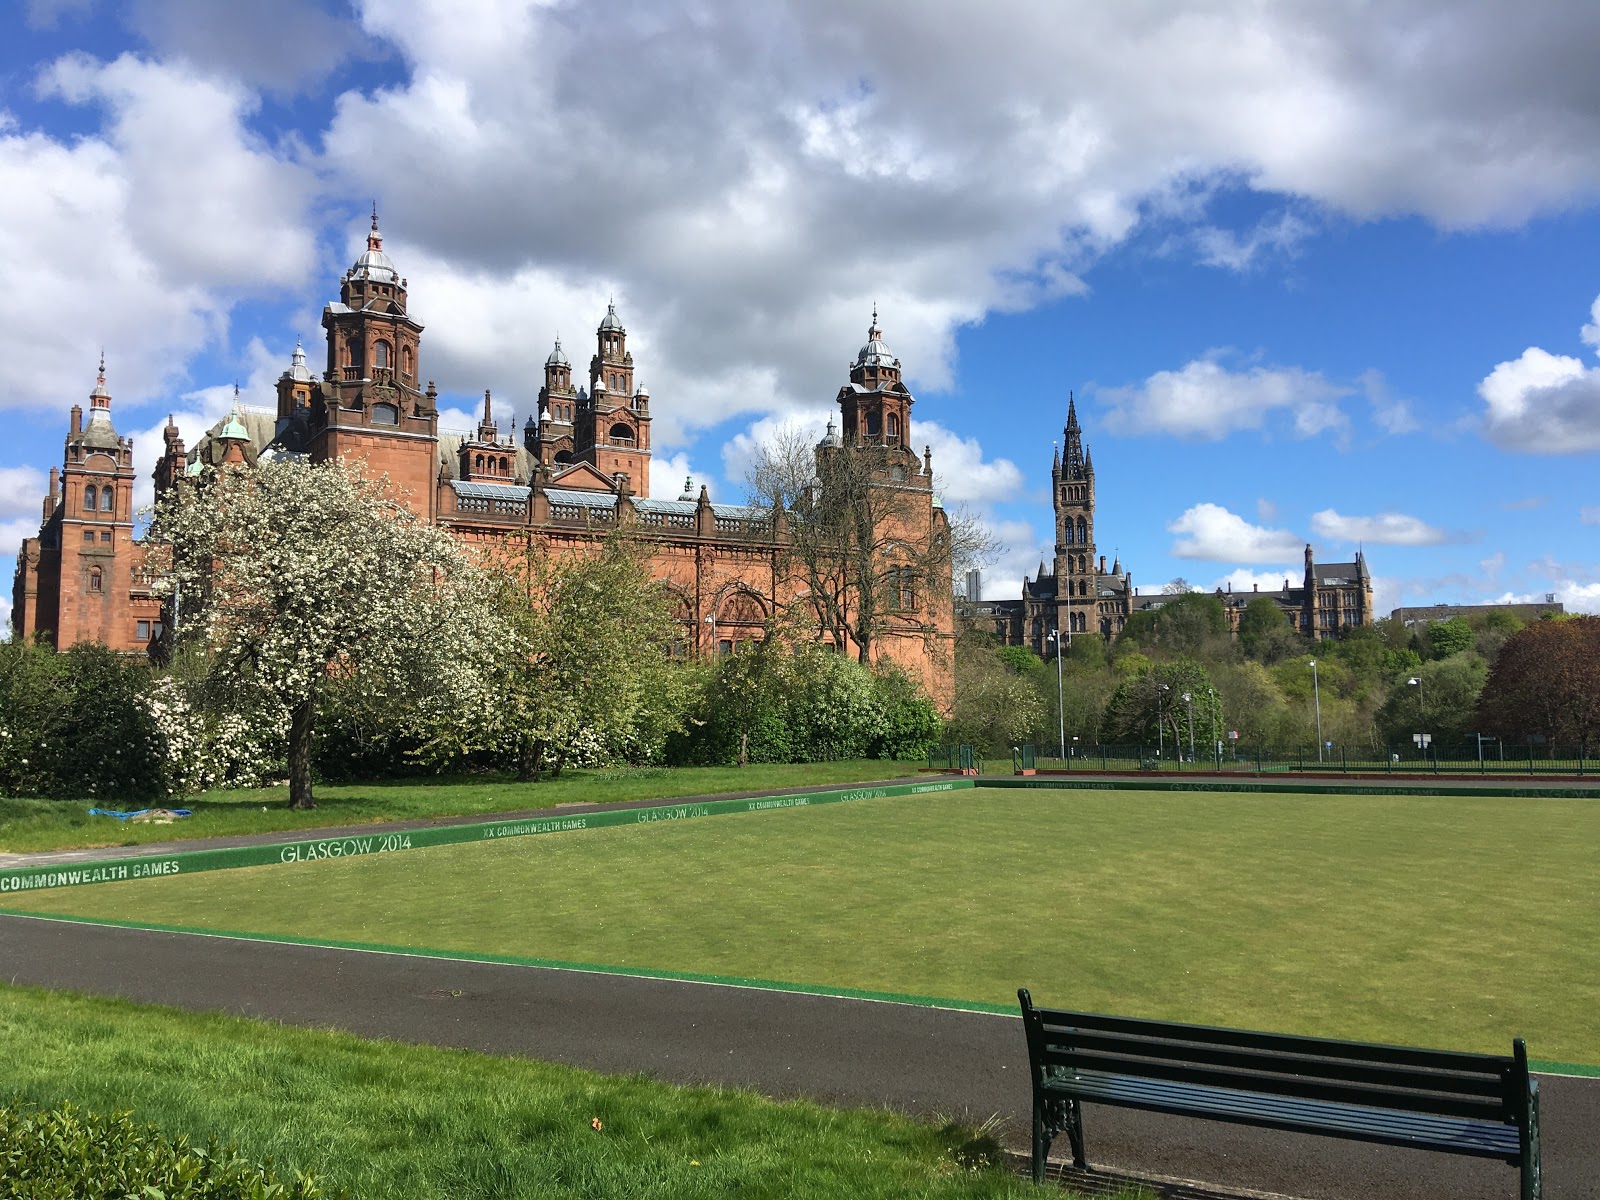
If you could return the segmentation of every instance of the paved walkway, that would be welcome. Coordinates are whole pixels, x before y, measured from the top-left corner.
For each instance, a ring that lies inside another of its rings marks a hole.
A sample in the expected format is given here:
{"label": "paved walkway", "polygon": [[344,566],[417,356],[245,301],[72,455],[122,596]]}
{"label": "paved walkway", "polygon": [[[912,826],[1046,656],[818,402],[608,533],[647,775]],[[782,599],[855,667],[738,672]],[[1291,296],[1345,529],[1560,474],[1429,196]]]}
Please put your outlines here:
{"label": "paved walkway", "polygon": [[[94,926],[39,918],[0,917],[0,970],[13,982],[113,995],[201,1011],[216,1010],[314,1027],[337,1027],[362,1035],[538,1058],[609,1072],[645,1072],[671,1082],[748,1086],[775,1097],[806,1097],[836,1105],[890,1107],[920,1116],[954,1116],[974,1123],[999,1115],[1008,1145],[1026,1145],[1029,1103],[1026,1054],[1018,1018],[724,986]],[[1503,1200],[1516,1194],[1515,1172],[1501,1164],[1091,1107],[1085,1117],[1090,1158],[1098,1166],[1323,1200]],[[1600,1081],[1545,1076],[1543,1113],[1547,1195],[1552,1200],[1600,1196]]]}

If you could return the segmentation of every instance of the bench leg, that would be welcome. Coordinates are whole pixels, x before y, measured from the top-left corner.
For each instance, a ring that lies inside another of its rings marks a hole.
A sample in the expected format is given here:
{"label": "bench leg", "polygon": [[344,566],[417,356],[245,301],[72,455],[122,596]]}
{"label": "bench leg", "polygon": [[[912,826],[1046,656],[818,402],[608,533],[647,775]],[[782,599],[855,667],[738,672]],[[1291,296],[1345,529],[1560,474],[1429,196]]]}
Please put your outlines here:
{"label": "bench leg", "polygon": [[1521,1200],[1542,1200],[1542,1180],[1540,1151],[1539,1090],[1536,1082],[1529,1089],[1528,1105],[1524,1124],[1521,1133],[1522,1149],[1521,1178]]}
{"label": "bench leg", "polygon": [[1068,1102],[1067,1123],[1066,1128],[1073,1153],[1073,1166],[1080,1170],[1086,1170],[1088,1166],[1085,1153],[1081,1106],[1078,1100],[1074,1099]]}
{"label": "bench leg", "polygon": [[1065,1131],[1068,1135],[1073,1153],[1073,1166],[1084,1170],[1087,1166],[1084,1156],[1080,1106],[1076,1100],[1055,1098],[1036,1098],[1034,1107],[1032,1161],[1034,1183],[1042,1183],[1044,1179],[1049,1149],[1054,1139]]}

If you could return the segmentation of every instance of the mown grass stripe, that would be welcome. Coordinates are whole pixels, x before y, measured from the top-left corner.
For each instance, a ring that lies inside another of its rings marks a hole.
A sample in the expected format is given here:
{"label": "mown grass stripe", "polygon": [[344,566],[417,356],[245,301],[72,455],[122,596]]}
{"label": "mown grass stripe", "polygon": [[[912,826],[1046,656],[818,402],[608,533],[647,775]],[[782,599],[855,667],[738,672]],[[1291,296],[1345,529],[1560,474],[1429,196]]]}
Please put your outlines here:
{"label": "mown grass stripe", "polygon": [[[451,961],[535,968],[740,988],[910,1006],[1020,1018],[1016,1007],[946,998],[701,973],[554,960],[476,952],[468,952],[233,931],[223,931],[105,918],[39,914],[0,909],[0,915],[22,918],[247,941]],[[1539,1074],[1600,1078],[1600,1066],[1530,1059],[1530,1069]]]}
{"label": "mown grass stripe", "polygon": [[1156,791],[1383,796],[1495,797],[1581,799],[1600,799],[1600,787],[1558,787],[1524,788],[1425,786],[1369,786],[1355,780],[1345,783],[1299,781],[1285,782],[1265,782],[1221,780],[1171,780],[1159,778],[1128,780],[1108,780],[1088,778],[992,777],[980,778],[980,786],[998,788],[1053,789],[1101,791]]}
{"label": "mown grass stripe", "polygon": [[847,802],[856,800],[961,790],[975,786],[970,777],[905,784],[833,789],[815,792],[698,802],[678,802],[573,815],[508,820],[204,850],[0,871],[0,896],[39,890],[120,882],[245,867],[306,862],[515,837]]}

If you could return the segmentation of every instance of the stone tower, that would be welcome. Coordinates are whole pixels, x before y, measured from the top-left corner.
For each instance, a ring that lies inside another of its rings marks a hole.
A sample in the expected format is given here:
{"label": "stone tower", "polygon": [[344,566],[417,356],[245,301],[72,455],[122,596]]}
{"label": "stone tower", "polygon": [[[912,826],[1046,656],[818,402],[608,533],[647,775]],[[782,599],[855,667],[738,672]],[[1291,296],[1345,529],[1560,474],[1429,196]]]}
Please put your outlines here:
{"label": "stone tower", "polygon": [[[313,461],[345,460],[349,464],[365,463],[367,472],[387,475],[399,497],[424,519],[435,517],[437,418],[433,389],[419,389],[419,351],[423,325],[407,313],[407,283],[383,249],[375,208],[366,248],[341,281],[340,301],[326,305],[321,322],[327,333],[327,366],[321,388],[310,391],[309,448]],[[290,403],[297,389],[291,386],[279,389],[279,409]]]}
{"label": "stone tower", "polygon": [[[626,333],[613,301],[597,330],[597,350],[590,363],[590,386],[586,399],[580,391],[575,408],[576,419],[573,432],[573,461],[587,463],[605,478],[624,484],[631,494],[647,499],[649,493],[650,425],[649,391],[643,384],[635,385],[633,356],[626,348]],[[547,363],[547,390],[550,369]]]}
{"label": "stone tower", "polygon": [[1069,393],[1068,417],[1063,432],[1064,451],[1057,454],[1052,469],[1052,487],[1056,524],[1054,557],[1057,601],[1057,628],[1075,635],[1099,629],[1095,618],[1098,607],[1098,577],[1104,567],[1097,567],[1095,533],[1095,479],[1092,455],[1085,450],[1075,407],[1075,398]]}

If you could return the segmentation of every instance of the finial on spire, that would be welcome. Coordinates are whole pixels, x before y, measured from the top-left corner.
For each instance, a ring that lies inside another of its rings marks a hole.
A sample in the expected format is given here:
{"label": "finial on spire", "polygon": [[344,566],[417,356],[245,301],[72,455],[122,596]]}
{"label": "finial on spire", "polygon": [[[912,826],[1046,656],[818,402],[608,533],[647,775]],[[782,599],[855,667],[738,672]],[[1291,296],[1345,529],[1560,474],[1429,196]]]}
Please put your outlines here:
{"label": "finial on spire", "polygon": [[881,339],[881,332],[879,326],[878,307],[875,300],[872,306],[872,318],[868,338],[869,342]]}
{"label": "finial on spire", "polygon": [[100,351],[97,382],[104,386],[105,380],[105,352],[103,346]]}
{"label": "finial on spire", "polygon": [[372,202],[371,221],[371,229],[376,232],[378,228],[378,213],[376,199],[374,198]]}

